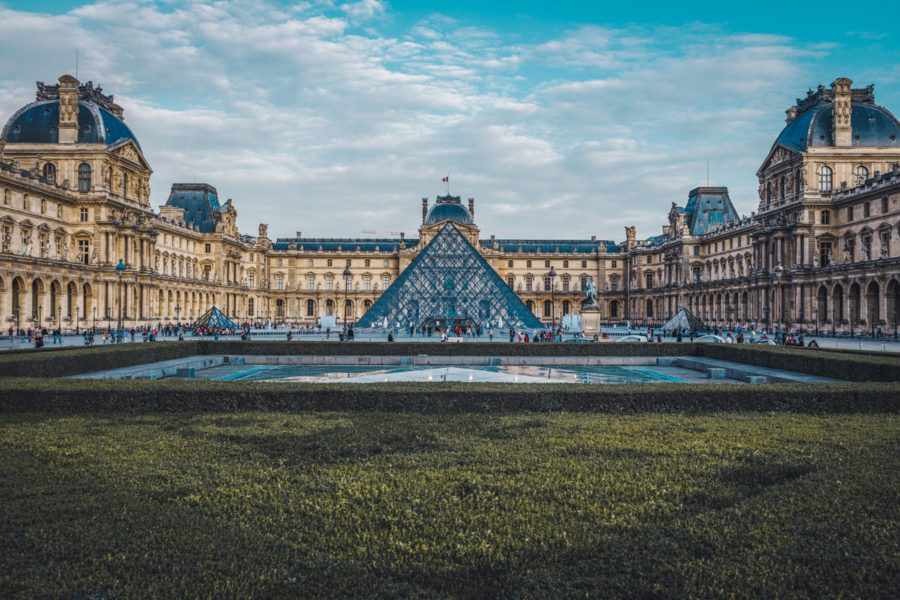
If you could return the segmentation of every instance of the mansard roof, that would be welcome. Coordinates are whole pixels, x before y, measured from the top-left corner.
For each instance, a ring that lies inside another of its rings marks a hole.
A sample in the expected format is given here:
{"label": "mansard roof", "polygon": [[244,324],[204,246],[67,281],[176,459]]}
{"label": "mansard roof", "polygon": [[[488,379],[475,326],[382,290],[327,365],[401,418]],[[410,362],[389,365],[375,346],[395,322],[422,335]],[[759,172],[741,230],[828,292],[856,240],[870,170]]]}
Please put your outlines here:
{"label": "mansard roof", "polygon": [[219,219],[218,213],[220,209],[216,189],[211,185],[204,183],[195,183],[193,184],[173,184],[166,205],[184,209],[184,221],[187,227],[192,228],[196,227],[198,231],[206,233],[214,233]]}
{"label": "mansard roof", "polygon": [[713,228],[735,221],[739,220],[739,216],[734,208],[729,196],[727,187],[699,187],[689,191],[689,201],[682,211],[685,215],[685,222],[692,236],[698,236],[703,235]]}

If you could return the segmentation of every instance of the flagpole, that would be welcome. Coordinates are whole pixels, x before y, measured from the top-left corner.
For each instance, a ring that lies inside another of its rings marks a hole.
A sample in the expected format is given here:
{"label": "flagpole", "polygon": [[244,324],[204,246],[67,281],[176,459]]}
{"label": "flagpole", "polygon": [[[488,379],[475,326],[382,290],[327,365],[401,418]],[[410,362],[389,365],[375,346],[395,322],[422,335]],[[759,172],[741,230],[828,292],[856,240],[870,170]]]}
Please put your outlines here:
{"label": "flagpole", "polygon": [[449,198],[450,194],[450,185],[449,172],[447,176],[446,175],[447,189],[447,195]]}

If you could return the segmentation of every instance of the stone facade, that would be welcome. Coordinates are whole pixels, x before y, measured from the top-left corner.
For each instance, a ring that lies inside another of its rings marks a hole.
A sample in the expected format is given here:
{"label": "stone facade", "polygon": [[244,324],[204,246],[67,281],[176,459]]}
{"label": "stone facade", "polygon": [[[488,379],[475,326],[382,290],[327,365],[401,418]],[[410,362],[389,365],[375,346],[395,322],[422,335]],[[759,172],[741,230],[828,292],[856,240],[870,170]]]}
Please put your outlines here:
{"label": "stone facade", "polygon": [[751,217],[739,218],[724,187],[692,189],[684,208],[673,202],[661,235],[638,240],[634,227],[626,228],[624,241],[503,239],[482,236],[474,220],[475,201],[442,196],[430,207],[424,198],[418,239],[346,239],[293,237],[271,240],[264,224],[254,236],[239,234],[232,200],[220,205],[216,188],[206,184],[174,184],[168,203],[155,212],[149,204],[151,169],[124,120],[124,110],[92,86],[63,75],[57,87],[39,84],[36,100],[12,116],[0,137],[0,317],[7,327],[114,325],[120,317],[127,326],[195,319],[213,305],[238,321],[280,321],[313,326],[326,314],[357,321],[450,219],[536,316],[548,324],[568,313],[579,313],[588,279],[597,284],[599,317],[605,321],[662,322],[684,306],[711,325],[784,325],[794,328],[863,332],[896,327],[900,302],[900,123],[875,103],[872,88],[854,89],[846,78],[810,93],[787,111],[787,124],[759,169],[759,208]]}

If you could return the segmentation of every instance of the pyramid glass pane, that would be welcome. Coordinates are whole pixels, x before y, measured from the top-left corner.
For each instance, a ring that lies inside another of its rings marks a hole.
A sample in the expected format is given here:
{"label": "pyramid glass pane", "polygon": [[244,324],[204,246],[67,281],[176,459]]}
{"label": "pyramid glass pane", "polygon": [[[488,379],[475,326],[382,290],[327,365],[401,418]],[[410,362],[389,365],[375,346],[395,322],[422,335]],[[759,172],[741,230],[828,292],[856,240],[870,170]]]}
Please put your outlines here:
{"label": "pyramid glass pane", "polygon": [[196,329],[200,328],[215,329],[220,329],[224,328],[233,329],[237,329],[237,325],[230,320],[227,316],[215,307],[212,307],[194,323],[193,327]]}
{"label": "pyramid glass pane", "polygon": [[684,308],[682,308],[670,319],[661,328],[667,331],[704,330],[705,326],[697,317]]}
{"label": "pyramid glass pane", "polygon": [[446,329],[457,327],[484,327],[541,329],[542,324],[459,231],[449,222],[365,314],[358,323],[357,327],[431,327]]}

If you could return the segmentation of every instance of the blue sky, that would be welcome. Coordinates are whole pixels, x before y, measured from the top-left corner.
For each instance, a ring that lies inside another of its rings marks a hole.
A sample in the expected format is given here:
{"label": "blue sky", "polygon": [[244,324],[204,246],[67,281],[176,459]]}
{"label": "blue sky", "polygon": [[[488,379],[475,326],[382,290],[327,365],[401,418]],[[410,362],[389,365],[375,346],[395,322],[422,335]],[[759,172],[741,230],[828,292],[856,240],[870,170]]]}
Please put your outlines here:
{"label": "blue sky", "polygon": [[231,0],[215,2],[36,2],[0,2],[0,115],[7,116],[34,97],[34,80],[51,81],[74,68],[74,52],[79,49],[79,79],[94,81],[116,96],[154,169],[151,202],[164,204],[171,182],[206,181],[235,202],[240,230],[253,234],[261,221],[270,224],[270,236],[363,236],[362,230],[416,232],[422,197],[443,192],[441,177],[450,173],[452,193],[476,198],[476,220],[485,236],[623,239],[623,225],[637,225],[639,236],[658,235],[672,202],[684,203],[691,188],[705,184],[708,160],[712,185],[727,185],[739,213],[750,214],[757,206],[755,172],[784,123],[784,111],[807,89],[845,75],[861,86],[875,83],[878,103],[900,112],[900,55],[896,34],[888,28],[897,5],[866,4],[863,11],[821,1],[813,8],[785,8],[782,2],[694,3],[689,9],[674,3],[425,2],[372,0],[286,3]]}

